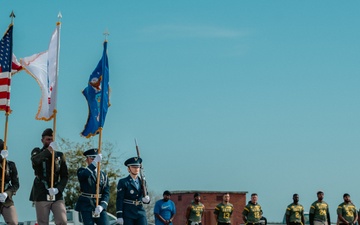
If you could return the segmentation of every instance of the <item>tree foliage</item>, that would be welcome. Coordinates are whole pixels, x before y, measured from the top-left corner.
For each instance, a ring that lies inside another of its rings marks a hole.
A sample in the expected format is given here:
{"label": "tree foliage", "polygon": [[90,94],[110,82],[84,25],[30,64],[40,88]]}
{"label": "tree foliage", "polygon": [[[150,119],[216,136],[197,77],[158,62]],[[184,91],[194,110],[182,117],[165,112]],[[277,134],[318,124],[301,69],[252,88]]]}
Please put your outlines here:
{"label": "tree foliage", "polygon": [[[96,148],[91,139],[87,139],[87,141],[82,143],[77,143],[60,137],[58,142],[61,148],[65,153],[68,169],[69,175],[69,179],[66,187],[64,191],[64,196],[65,204],[67,208],[74,208],[78,198],[80,194],[80,187],[79,182],[77,176],[77,170],[82,167],[86,167],[85,157],[83,156],[83,152],[87,150],[92,148]],[[101,152],[103,156],[101,163],[101,168],[108,176],[110,188],[110,197],[109,204],[107,210],[109,213],[116,215],[116,188],[118,179],[123,176],[118,165],[119,158],[114,155],[114,145],[109,142],[103,142],[102,145]]]}

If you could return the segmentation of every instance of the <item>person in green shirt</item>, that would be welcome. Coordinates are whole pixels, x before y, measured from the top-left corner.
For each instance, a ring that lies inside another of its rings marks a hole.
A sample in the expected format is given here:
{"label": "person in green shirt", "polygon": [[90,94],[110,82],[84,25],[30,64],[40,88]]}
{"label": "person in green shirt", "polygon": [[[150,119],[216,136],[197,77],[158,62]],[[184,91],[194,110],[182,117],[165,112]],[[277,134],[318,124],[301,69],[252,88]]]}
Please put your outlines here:
{"label": "person in green shirt", "polygon": [[242,217],[245,224],[250,225],[258,225],[260,224],[260,220],[262,216],[263,213],[261,207],[258,203],[258,196],[256,193],[252,193],[254,194],[251,194],[251,199],[245,207],[242,213]]}
{"label": "person in green shirt", "polygon": [[343,198],[344,202],[339,205],[337,209],[338,221],[340,225],[352,225],[356,223],[358,218],[357,210],[355,205],[351,202],[350,195],[347,193],[346,192],[343,196]]}
{"label": "person in green shirt", "polygon": [[304,225],[305,223],[304,213],[304,209],[302,205],[300,204],[299,203],[299,195],[297,194],[293,194],[293,203],[287,206],[286,213],[286,224],[289,225],[300,225],[298,224]]}
{"label": "person in green shirt", "polygon": [[217,225],[230,225],[231,223],[231,216],[233,212],[234,208],[232,204],[229,202],[230,198],[230,194],[229,193],[225,193],[223,196],[223,201],[215,207],[214,213],[216,221],[217,221]]}
{"label": "person in green shirt", "polygon": [[205,210],[205,206],[200,202],[201,198],[199,193],[195,193],[194,196],[194,201],[187,207],[186,214],[187,225],[201,225],[202,223],[202,217]]}
{"label": "person in green shirt", "polygon": [[324,201],[323,202],[324,195],[323,191],[318,191],[317,194],[318,200],[313,203],[310,208],[309,219],[310,225],[329,225],[331,224],[330,217],[329,208],[328,204]]}

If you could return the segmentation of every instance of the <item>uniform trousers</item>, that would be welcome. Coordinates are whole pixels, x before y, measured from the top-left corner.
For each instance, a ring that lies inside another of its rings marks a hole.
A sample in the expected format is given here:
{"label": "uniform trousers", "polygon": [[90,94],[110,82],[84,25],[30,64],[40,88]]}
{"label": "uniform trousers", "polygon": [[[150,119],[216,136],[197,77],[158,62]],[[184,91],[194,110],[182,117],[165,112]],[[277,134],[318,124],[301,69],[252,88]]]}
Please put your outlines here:
{"label": "uniform trousers", "polygon": [[122,225],[147,225],[147,220],[145,216],[141,216],[136,219],[131,218],[124,216],[123,219],[124,220],[124,224]]}
{"label": "uniform trousers", "polygon": [[7,207],[3,205],[2,204],[0,211],[0,212],[2,215],[6,224],[11,225],[17,225],[18,223],[18,218],[15,206],[14,205]]}
{"label": "uniform trousers", "polygon": [[82,217],[83,223],[85,225],[94,225],[96,223],[98,225],[109,225],[108,219],[106,211],[103,210],[100,214],[100,217],[96,218],[93,218],[92,213],[91,211],[82,211],[80,212]]}
{"label": "uniform trousers", "polygon": [[53,202],[51,201],[36,201],[35,204],[36,213],[38,225],[48,225],[49,223],[49,218],[50,210],[51,210],[54,216],[54,221],[56,225],[66,225],[67,223],[66,208],[63,200],[58,200]]}

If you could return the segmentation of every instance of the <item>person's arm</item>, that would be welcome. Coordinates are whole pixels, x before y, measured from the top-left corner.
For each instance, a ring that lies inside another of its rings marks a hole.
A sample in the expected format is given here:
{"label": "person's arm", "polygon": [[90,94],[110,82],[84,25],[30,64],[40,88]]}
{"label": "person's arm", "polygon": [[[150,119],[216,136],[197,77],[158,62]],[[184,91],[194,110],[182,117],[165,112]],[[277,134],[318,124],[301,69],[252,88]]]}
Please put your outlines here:
{"label": "person's arm", "polygon": [[162,216],[157,213],[155,213],[155,216],[164,224],[168,224],[168,223]]}
{"label": "person's arm", "polygon": [[355,224],[356,224],[356,223],[358,219],[358,214],[356,209],[355,207],[354,214],[354,219],[352,223]]}
{"label": "person's arm", "polygon": [[289,225],[290,220],[288,219],[290,219],[290,215],[286,214],[286,224]]}
{"label": "person's arm", "polygon": [[327,207],[327,220],[329,225],[331,224],[330,215],[329,211],[329,207]]}
{"label": "person's arm", "polygon": [[110,197],[110,189],[108,176],[102,171],[101,172],[105,180],[104,181],[105,183],[103,188],[101,192],[101,196],[99,205],[101,205],[105,210],[107,209]]}
{"label": "person's arm", "polygon": [[16,194],[17,190],[18,190],[20,185],[19,182],[18,174],[16,166],[14,162],[10,161],[7,162],[7,163],[9,167],[10,173],[10,184],[6,190],[4,191],[8,194],[8,198],[11,199],[12,197],[12,195]]}
{"label": "person's arm", "polygon": [[248,207],[245,207],[242,213],[242,218],[245,224],[247,224],[247,216],[249,211],[250,210],[246,208]]}
{"label": "person's arm", "polygon": [[205,209],[205,205],[203,205],[203,211],[201,215],[201,220],[203,220]]}
{"label": "person's arm", "polygon": [[215,221],[218,221],[219,209],[217,205],[214,210],[214,215]]}
{"label": "person's arm", "polygon": [[309,221],[310,225],[314,225],[314,215],[315,214],[311,213],[309,215]]}
{"label": "person's arm", "polygon": [[185,217],[186,215],[186,220],[189,221],[189,218],[191,209],[191,205],[190,204],[187,208],[186,213]]}
{"label": "person's arm", "polygon": [[167,221],[160,215],[161,207],[161,202],[158,202],[163,200],[160,200],[156,202],[154,208],[154,214],[156,218],[160,220],[163,224],[168,224],[166,223]]}
{"label": "person's arm", "polygon": [[339,214],[339,209],[337,213],[338,215],[338,220],[340,223],[344,223],[347,224],[348,223],[345,219],[341,214],[341,211]]}
{"label": "person's arm", "polygon": [[176,208],[174,202],[172,202],[172,209],[170,221],[171,224],[175,216],[176,212]]}
{"label": "person's arm", "polygon": [[51,159],[52,153],[48,150],[41,151],[41,149],[39,148],[34,148],[31,153],[31,159],[34,169],[34,165],[35,166],[41,165],[42,162],[47,159]]}
{"label": "person's arm", "polygon": [[302,209],[301,215],[301,219],[302,225],[305,225],[305,221],[304,212]]}
{"label": "person's arm", "polygon": [[[59,193],[62,193],[64,190],[68,181],[69,174],[68,173],[68,169],[66,163],[65,155],[61,152],[57,152],[59,155],[61,161],[60,162],[60,169],[59,173],[60,177],[60,181],[57,183],[55,189],[56,187],[59,191]],[[43,152],[45,152],[44,150]],[[51,156],[51,153],[50,154]]]}
{"label": "person's arm", "polygon": [[121,179],[120,179],[117,186],[117,190],[116,207],[116,214],[117,218],[123,218],[123,203],[125,192],[126,191],[125,180]]}

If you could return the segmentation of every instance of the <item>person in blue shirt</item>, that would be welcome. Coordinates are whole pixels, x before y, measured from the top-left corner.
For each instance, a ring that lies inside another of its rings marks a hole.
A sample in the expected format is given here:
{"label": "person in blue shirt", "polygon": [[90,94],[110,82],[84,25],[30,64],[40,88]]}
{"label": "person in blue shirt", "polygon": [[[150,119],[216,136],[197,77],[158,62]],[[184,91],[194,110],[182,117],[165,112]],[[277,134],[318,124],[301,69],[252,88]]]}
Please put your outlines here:
{"label": "person in blue shirt", "polygon": [[154,210],[155,221],[155,225],[167,225],[172,224],[173,219],[175,216],[176,212],[176,208],[174,203],[171,199],[170,201],[171,195],[170,191],[166,190],[163,194],[163,199],[159,200],[155,203]]}

